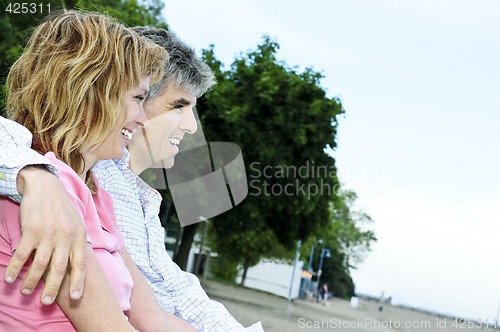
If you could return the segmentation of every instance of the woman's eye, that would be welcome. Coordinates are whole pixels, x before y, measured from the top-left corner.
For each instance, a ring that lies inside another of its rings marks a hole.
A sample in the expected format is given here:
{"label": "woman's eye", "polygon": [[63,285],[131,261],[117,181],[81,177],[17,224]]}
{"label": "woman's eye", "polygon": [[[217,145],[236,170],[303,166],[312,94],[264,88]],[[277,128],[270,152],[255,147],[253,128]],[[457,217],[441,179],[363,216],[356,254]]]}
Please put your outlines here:
{"label": "woman's eye", "polygon": [[174,110],[179,113],[182,112],[184,105],[178,105],[174,107]]}
{"label": "woman's eye", "polygon": [[138,101],[143,101],[145,98],[142,96],[135,96],[134,98]]}

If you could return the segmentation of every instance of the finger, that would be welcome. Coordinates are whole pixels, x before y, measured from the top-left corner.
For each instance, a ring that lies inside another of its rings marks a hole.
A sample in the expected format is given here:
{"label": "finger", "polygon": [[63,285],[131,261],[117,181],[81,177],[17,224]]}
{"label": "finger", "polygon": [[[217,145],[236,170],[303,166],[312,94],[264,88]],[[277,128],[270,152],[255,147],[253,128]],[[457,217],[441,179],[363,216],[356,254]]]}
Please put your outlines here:
{"label": "finger", "polygon": [[63,279],[64,279],[67,273],[68,264],[69,248],[65,248],[58,246],[52,254],[52,256],[49,269],[45,279],[45,285],[40,298],[42,304],[52,304],[53,300],[56,299],[58,293],[61,287]]}
{"label": "finger", "polygon": [[87,243],[85,234],[80,237],[80,241],[75,242],[72,251],[70,259],[71,260],[70,285],[70,295],[71,299],[76,300],[80,299],[83,293],[85,278],[87,270],[87,264],[86,249]]}
{"label": "finger", "polygon": [[31,294],[38,283],[49,266],[50,261],[52,253],[52,246],[46,242],[39,245],[39,248],[35,252],[33,261],[25,277],[21,286],[21,293],[25,295]]}
{"label": "finger", "polygon": [[22,237],[19,243],[10,260],[4,273],[4,280],[8,283],[12,283],[18,276],[21,270],[29,258],[31,254],[36,248],[32,246],[36,241],[31,240],[27,234],[25,237]]}

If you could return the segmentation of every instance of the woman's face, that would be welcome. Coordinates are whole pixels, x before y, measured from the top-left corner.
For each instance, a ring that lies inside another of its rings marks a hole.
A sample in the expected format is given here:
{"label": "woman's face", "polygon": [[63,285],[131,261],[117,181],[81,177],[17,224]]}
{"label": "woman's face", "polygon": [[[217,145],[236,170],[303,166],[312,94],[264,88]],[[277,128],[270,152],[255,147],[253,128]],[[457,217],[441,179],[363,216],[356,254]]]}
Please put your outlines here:
{"label": "woman's face", "polygon": [[149,90],[150,77],[145,77],[140,80],[138,85],[125,92],[121,103],[125,106],[119,118],[117,125],[104,141],[98,146],[88,153],[93,160],[88,160],[92,166],[97,160],[115,159],[124,156],[124,149],[128,146],[129,142],[137,127],[142,126],[147,119],[143,109],[145,99]]}

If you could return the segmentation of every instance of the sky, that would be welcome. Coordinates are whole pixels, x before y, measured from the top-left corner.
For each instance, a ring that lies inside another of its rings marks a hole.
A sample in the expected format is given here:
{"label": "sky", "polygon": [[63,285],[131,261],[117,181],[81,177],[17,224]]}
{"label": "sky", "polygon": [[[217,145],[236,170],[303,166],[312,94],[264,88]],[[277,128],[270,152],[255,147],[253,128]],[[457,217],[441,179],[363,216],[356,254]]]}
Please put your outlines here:
{"label": "sky", "polygon": [[280,44],[278,59],[301,70],[310,66],[326,76],[320,83],[330,97],[339,97],[347,113],[339,119],[337,148],[330,152],[336,161],[341,182],[359,195],[357,207],[368,213],[374,220],[372,227],[378,238],[373,250],[352,274],[358,292],[379,295],[382,291],[398,303],[481,320],[496,318],[500,303],[500,191],[500,129],[500,15],[500,2],[483,0],[376,0],[310,0],[306,1],[286,0],[166,0],[164,14],[171,30],[199,52],[211,44],[215,44],[215,56],[228,66],[238,54],[255,48],[267,34]]}

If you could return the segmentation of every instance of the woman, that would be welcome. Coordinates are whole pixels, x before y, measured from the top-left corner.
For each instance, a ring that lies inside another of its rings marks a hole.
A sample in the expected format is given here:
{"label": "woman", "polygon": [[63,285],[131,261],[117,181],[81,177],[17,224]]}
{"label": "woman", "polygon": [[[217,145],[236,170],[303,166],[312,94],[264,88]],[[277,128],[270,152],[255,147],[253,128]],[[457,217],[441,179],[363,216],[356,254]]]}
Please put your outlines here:
{"label": "woman", "polygon": [[[193,330],[186,323],[163,311],[157,303],[151,290],[123,247],[123,241],[116,227],[111,197],[98,186],[91,169],[97,160],[121,157],[134,131],[145,120],[143,101],[147,95],[150,81],[155,82],[161,77],[162,66],[167,56],[163,48],[145,40],[127,28],[100,14],[69,11],[44,22],[35,30],[23,54],[12,67],[8,77],[7,109],[10,117],[30,130],[33,135],[33,147],[53,162],[86,226],[88,235],[88,269],[85,292],[81,300],[75,301],[68,298],[68,281],[64,282],[55,304],[48,306],[41,305],[38,300],[44,285],[39,285],[29,297],[16,292],[23,279],[23,274],[10,286],[0,279],[0,331],[109,331],[113,329],[119,331],[174,331]],[[4,270],[10,257],[18,244],[20,234],[19,205],[2,197],[0,201],[0,271]],[[134,304],[147,302],[148,306]]]}

